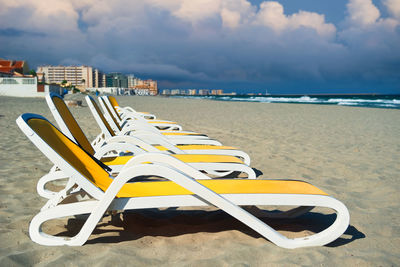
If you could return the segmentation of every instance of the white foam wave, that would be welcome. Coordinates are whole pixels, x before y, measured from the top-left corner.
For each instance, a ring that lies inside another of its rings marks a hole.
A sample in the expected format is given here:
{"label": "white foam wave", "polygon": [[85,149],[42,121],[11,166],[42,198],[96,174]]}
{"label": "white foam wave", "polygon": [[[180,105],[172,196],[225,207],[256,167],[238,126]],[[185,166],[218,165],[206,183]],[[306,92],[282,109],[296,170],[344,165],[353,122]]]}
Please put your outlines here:
{"label": "white foam wave", "polygon": [[[326,104],[330,105],[351,106],[365,106],[370,107],[393,108],[400,108],[400,99],[373,99],[351,98],[335,98],[313,97],[306,96],[296,97],[283,97],[261,96],[242,97],[230,96],[203,96],[202,98],[218,100],[231,101],[253,102],[274,103],[292,103],[315,104]],[[185,96],[185,98],[199,98],[199,96]]]}
{"label": "white foam wave", "polygon": [[347,106],[345,105],[352,106],[357,106],[361,104],[357,102],[352,101],[354,102],[348,101],[339,101],[341,102],[337,102],[337,105]]}

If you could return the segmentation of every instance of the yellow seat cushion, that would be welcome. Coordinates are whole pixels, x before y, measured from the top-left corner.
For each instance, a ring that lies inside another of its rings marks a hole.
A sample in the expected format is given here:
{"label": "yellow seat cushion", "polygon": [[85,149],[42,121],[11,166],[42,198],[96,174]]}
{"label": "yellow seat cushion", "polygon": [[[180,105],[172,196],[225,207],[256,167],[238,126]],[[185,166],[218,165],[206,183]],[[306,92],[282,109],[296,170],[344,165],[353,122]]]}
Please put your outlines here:
{"label": "yellow seat cushion", "polygon": [[[197,180],[198,182],[219,194],[300,194],[323,195],[327,195],[325,192],[310,184],[300,181],[276,180],[249,180],[231,179],[227,180],[221,179],[216,180]],[[138,182],[125,184],[118,194],[118,197],[142,197],[159,196],[182,195],[192,194],[191,192],[171,181],[150,181],[148,182]]]}
{"label": "yellow seat cushion", "polygon": [[[59,155],[72,167],[94,184],[104,191],[108,189],[113,180],[107,172],[90,156],[77,145],[65,136],[56,128],[47,121],[42,119],[32,118],[27,122],[33,131],[39,136]],[[243,180],[239,179],[227,180],[222,179],[214,180],[198,180],[198,182],[219,194],[303,194],[326,195],[326,193],[312,185],[301,181],[271,180]],[[190,191],[170,181],[146,181],[125,184],[118,193],[116,197],[144,197],[157,196],[180,195],[192,194]],[[204,155],[194,155],[174,155],[180,157],[186,157],[200,156],[197,162],[202,162]],[[220,159],[227,156],[216,156]],[[115,159],[122,158],[130,158],[128,157],[118,157]]]}
{"label": "yellow seat cushion", "polygon": [[[243,161],[238,158],[234,156],[224,155],[214,155],[192,154],[173,154],[170,156],[172,156],[186,163],[242,163],[243,165]],[[120,156],[116,157],[105,157],[100,160],[105,164],[110,166],[115,165],[124,165],[134,156]]]}
{"label": "yellow seat cushion", "polygon": [[188,135],[198,135],[205,136],[204,134],[196,133],[183,133],[178,131],[174,132],[167,132],[159,131],[164,135],[179,135],[183,136]]}
{"label": "yellow seat cushion", "polygon": [[[182,150],[234,150],[238,148],[228,146],[224,146],[208,145],[176,145],[176,147]],[[168,150],[168,149],[162,146],[160,146],[156,145],[158,146],[153,146],[162,151],[164,151]]]}

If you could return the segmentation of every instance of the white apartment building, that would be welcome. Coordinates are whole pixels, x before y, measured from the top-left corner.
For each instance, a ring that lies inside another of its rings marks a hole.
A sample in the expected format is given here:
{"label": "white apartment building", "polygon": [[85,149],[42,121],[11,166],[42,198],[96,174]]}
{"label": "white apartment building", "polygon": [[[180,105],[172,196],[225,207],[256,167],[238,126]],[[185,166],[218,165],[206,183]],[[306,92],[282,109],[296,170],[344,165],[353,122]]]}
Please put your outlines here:
{"label": "white apartment building", "polygon": [[43,77],[46,83],[52,83],[61,84],[64,80],[72,85],[83,88],[105,86],[101,83],[104,79],[102,74],[98,70],[93,68],[89,66],[49,66],[39,66],[37,69],[38,77]]}
{"label": "white apartment building", "polygon": [[132,74],[128,74],[130,75],[127,75],[128,83],[128,88],[133,88],[139,84],[140,79],[136,77]]}
{"label": "white apartment building", "polygon": [[208,89],[199,89],[198,92],[199,95],[209,95],[209,93],[210,93]]}
{"label": "white apartment building", "polygon": [[171,94],[171,90],[167,89],[164,89],[162,92],[163,95],[170,95]]}
{"label": "white apartment building", "polygon": [[196,95],[196,89],[188,89],[187,92],[188,95]]}

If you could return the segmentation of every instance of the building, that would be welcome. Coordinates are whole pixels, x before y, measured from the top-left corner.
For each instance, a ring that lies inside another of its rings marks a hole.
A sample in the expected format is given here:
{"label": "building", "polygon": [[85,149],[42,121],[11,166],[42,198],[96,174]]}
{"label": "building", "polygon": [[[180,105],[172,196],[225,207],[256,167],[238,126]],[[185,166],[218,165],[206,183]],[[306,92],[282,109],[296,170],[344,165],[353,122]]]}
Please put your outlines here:
{"label": "building", "polygon": [[150,79],[146,80],[142,80],[138,79],[137,83],[134,87],[135,91],[138,90],[140,90],[144,92],[143,90],[147,90],[147,93],[143,93],[146,95],[157,95],[158,93],[157,81],[152,80]]}
{"label": "building", "polygon": [[36,71],[38,75],[39,80],[49,84],[61,84],[65,81],[70,84],[79,88],[98,87],[102,80],[102,74],[98,70],[93,68],[89,66],[52,66],[48,65],[46,66],[39,66]]}
{"label": "building", "polygon": [[57,85],[53,85],[37,84],[37,77],[19,77],[13,76],[15,77],[0,77],[0,95],[8,96],[21,97],[45,97],[46,93],[51,92],[55,92],[59,94],[63,94],[63,88]]}
{"label": "building", "polygon": [[117,87],[102,87],[96,88],[92,87],[94,88],[86,88],[86,91],[95,93],[97,92],[101,94],[120,95],[133,95],[134,93],[132,89]]}
{"label": "building", "polygon": [[180,90],[178,89],[172,89],[171,91],[171,95],[179,95],[180,94]]}
{"label": "building", "polygon": [[0,77],[11,77],[14,75],[10,73],[8,72],[4,72],[6,71],[2,72],[4,71],[0,71]]}
{"label": "building", "polygon": [[199,92],[198,94],[201,95],[209,95],[209,90],[207,89],[199,89],[198,93]]}
{"label": "building", "polygon": [[106,74],[102,72],[97,69],[94,69],[93,74],[93,87],[98,88],[102,87],[106,87]]}
{"label": "building", "polygon": [[171,94],[171,90],[167,89],[165,89],[162,91],[162,95],[170,95]]}
{"label": "building", "polygon": [[132,89],[136,87],[140,83],[141,79],[136,77],[132,74],[128,74],[127,76],[128,82],[128,88],[132,88]]}
{"label": "building", "polygon": [[127,76],[120,73],[114,72],[116,73],[110,73],[106,75],[106,87],[113,87],[128,88],[128,80]]}
{"label": "building", "polygon": [[196,95],[196,89],[188,89],[187,92],[188,95]]}
{"label": "building", "polygon": [[222,95],[223,94],[223,90],[219,89],[213,89],[212,91],[211,89],[211,94],[214,95]]}
{"label": "building", "polygon": [[20,76],[29,74],[29,67],[27,62],[25,61],[18,61],[12,60],[0,59],[0,77],[12,76],[16,75]]}

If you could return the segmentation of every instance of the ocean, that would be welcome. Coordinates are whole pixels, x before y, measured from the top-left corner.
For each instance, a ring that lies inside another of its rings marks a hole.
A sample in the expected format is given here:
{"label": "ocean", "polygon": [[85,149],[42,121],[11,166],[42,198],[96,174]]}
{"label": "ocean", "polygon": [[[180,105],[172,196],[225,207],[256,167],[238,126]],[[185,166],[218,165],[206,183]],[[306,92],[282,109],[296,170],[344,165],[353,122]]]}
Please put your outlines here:
{"label": "ocean", "polygon": [[306,96],[308,95],[300,96],[283,96],[261,95],[238,95],[232,96],[222,95],[220,96],[172,96],[170,97],[189,98],[195,98],[208,99],[220,101],[234,101],[251,102],[274,103],[282,103],[305,104],[333,105],[361,107],[395,109],[400,109],[400,95],[328,95]]}

